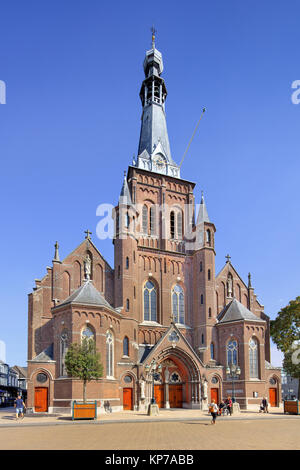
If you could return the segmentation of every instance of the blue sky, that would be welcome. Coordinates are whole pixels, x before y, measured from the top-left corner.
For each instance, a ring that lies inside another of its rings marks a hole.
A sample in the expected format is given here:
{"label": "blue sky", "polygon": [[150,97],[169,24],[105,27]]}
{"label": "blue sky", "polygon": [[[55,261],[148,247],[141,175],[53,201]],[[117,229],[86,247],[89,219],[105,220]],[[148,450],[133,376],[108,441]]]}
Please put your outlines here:
{"label": "blue sky", "polygon": [[[248,272],[252,272],[252,283],[268,315],[273,318],[280,309],[299,294],[300,277],[299,228],[299,139],[300,105],[291,103],[292,81],[300,79],[299,56],[300,31],[299,26],[300,4],[296,1],[184,1],[118,1],[110,2],[73,0],[11,1],[1,5],[0,54],[0,79],[6,83],[6,105],[0,105],[1,207],[1,308],[0,339],[6,343],[6,359],[11,364],[25,365],[27,357],[27,295],[34,285],[34,279],[43,277],[53,257],[55,240],[59,241],[61,259],[81,242],[88,227],[93,233],[93,240],[106,259],[113,265],[113,247],[110,240],[100,241],[95,236],[97,222],[96,209],[101,202],[115,204],[122,184],[123,173],[137,151],[140,126],[141,106],[138,95],[143,75],[142,62],[151,42],[150,28],[153,23],[158,30],[156,44],[163,55],[168,96],[166,104],[167,119],[172,155],[175,161],[180,161],[204,106],[207,110],[182,167],[181,176],[196,182],[197,203],[203,189],[210,218],[216,224],[216,272],[221,269],[229,251],[234,266],[246,282]],[[278,357],[273,355],[273,363],[280,364]]]}

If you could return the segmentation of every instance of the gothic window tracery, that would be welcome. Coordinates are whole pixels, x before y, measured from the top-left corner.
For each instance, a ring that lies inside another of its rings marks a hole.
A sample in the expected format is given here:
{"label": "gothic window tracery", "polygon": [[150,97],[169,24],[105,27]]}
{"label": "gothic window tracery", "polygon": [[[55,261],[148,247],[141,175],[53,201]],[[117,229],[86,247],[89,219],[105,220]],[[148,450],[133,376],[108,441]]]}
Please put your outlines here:
{"label": "gothic window tracery", "polygon": [[256,339],[252,337],[249,343],[249,366],[250,378],[258,378],[258,343]]}
{"label": "gothic window tracery", "polygon": [[67,371],[65,365],[65,358],[68,348],[68,334],[67,330],[63,330],[61,334],[60,341],[60,374],[61,376],[65,376],[67,375]]}
{"label": "gothic window tracery", "polygon": [[111,331],[107,331],[106,336],[106,376],[111,379],[114,375],[114,340],[113,335]]}
{"label": "gothic window tracery", "polygon": [[238,344],[236,340],[232,340],[228,341],[226,349],[227,351],[227,365],[233,364],[237,365],[238,351]]}
{"label": "gothic window tracery", "polygon": [[175,323],[179,323],[184,324],[185,319],[184,310],[184,293],[182,287],[179,285],[177,285],[173,288],[172,293],[172,307],[173,319]]}
{"label": "gothic window tracery", "polygon": [[157,294],[155,286],[151,281],[147,281],[144,286],[144,293],[143,291],[144,299],[144,320],[147,321],[157,321]]}

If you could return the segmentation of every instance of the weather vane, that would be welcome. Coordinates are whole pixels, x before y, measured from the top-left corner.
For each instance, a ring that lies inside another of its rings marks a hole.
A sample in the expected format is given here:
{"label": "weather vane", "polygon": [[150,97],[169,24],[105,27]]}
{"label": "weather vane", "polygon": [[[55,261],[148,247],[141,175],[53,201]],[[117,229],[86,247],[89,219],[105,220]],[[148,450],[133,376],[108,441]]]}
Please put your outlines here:
{"label": "weather vane", "polygon": [[154,50],[155,47],[155,33],[158,31],[154,28],[154,24],[151,29],[152,35],[152,46]]}

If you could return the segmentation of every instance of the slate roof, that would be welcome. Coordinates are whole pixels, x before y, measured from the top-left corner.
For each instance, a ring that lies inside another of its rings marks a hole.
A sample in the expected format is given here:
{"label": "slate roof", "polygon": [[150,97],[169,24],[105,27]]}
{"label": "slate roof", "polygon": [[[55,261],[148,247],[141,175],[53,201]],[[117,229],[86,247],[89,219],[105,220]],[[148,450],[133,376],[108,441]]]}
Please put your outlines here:
{"label": "slate roof", "polygon": [[64,305],[73,303],[85,305],[89,305],[104,306],[112,309],[111,305],[107,302],[100,292],[95,288],[91,280],[87,280],[74,292],[64,301],[56,306],[57,307]]}
{"label": "slate roof", "polygon": [[142,344],[144,345],[139,345],[138,358],[138,362],[141,363],[144,361],[151,351],[153,347],[153,346],[148,345],[146,344]]}
{"label": "slate roof", "polygon": [[265,321],[261,319],[254,314],[243,305],[235,298],[219,313],[218,318],[219,323],[231,322],[235,321],[246,320],[263,322]]}
{"label": "slate roof", "polygon": [[199,211],[197,219],[197,224],[195,225],[199,225],[201,223],[206,222],[210,222],[204,198],[203,194],[202,193],[201,201],[199,209]]}
{"label": "slate roof", "polygon": [[50,345],[44,350],[31,360],[30,362],[52,362],[53,360],[53,343]]}
{"label": "slate roof", "polygon": [[132,204],[131,196],[127,181],[126,175],[124,175],[124,179],[123,184],[120,195],[119,200],[119,204],[133,205]]}

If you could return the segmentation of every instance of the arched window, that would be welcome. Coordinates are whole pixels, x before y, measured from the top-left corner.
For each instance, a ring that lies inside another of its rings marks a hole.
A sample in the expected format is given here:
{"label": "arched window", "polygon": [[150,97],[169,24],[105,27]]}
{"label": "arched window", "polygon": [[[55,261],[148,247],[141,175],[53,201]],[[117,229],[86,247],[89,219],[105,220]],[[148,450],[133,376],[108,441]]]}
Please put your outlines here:
{"label": "arched window", "polygon": [[153,283],[149,281],[148,280],[144,286],[144,320],[147,321],[157,321],[157,295],[155,287]]}
{"label": "arched window", "polygon": [[211,307],[209,307],[208,311],[208,315],[210,319],[211,317]]}
{"label": "arched window", "polygon": [[82,330],[81,335],[81,340],[87,339],[88,340],[95,340],[94,333],[91,327],[87,326]]}
{"label": "arched window", "polygon": [[213,359],[215,359],[214,347],[214,343],[211,343],[210,346],[210,353],[211,359],[215,360]]}
{"label": "arched window", "polygon": [[126,257],[125,268],[128,269],[129,269],[129,257]]}
{"label": "arched window", "polygon": [[113,377],[114,373],[114,342],[113,335],[111,331],[107,331],[106,336],[106,376],[109,377]]}
{"label": "arched window", "polygon": [[126,311],[129,311],[130,307],[130,304],[129,299],[126,299]]}
{"label": "arched window", "polygon": [[203,268],[202,261],[200,261],[200,272],[202,272]]}
{"label": "arched window", "polygon": [[203,299],[204,301],[203,294],[201,294],[201,296],[200,301],[202,305],[203,303]]}
{"label": "arched window", "polygon": [[227,353],[227,365],[233,364],[237,365],[237,361],[238,345],[236,340],[230,340],[227,344],[227,349],[226,347]]}
{"label": "arched window", "polygon": [[129,340],[127,336],[125,336],[123,342],[123,355],[125,356],[129,356]]}
{"label": "arched window", "polygon": [[130,223],[130,219],[129,214],[130,213],[126,212],[125,217],[125,228],[129,229]]}
{"label": "arched window", "polygon": [[173,211],[170,214],[170,236],[173,240],[175,237],[175,215]]}
{"label": "arched window", "polygon": [[201,337],[201,343],[204,344],[204,334],[202,334]]}
{"label": "arched window", "polygon": [[183,318],[185,317],[184,312],[184,295],[182,287],[178,285],[177,285],[173,288],[172,293],[172,309],[173,319],[175,323],[179,323],[184,324],[185,319]]}
{"label": "arched window", "polygon": [[212,270],[208,269],[208,280],[211,280],[211,271]]}
{"label": "arched window", "polygon": [[258,369],[258,343],[256,339],[252,338],[251,339],[249,343],[249,364],[250,378],[259,378]]}
{"label": "arched window", "polygon": [[61,334],[60,341],[60,374],[61,376],[65,376],[67,375],[67,371],[65,367],[65,357],[67,352],[68,346],[68,334],[67,330],[63,330]]}
{"label": "arched window", "polygon": [[146,205],[143,206],[142,215],[142,226],[143,232],[144,234],[148,234],[148,209]]}
{"label": "arched window", "polygon": [[155,210],[155,206],[151,206],[150,211],[150,233],[151,235],[155,235],[156,233],[156,229]]}
{"label": "arched window", "polygon": [[206,241],[209,246],[211,245],[211,233],[209,229],[206,231]]}

